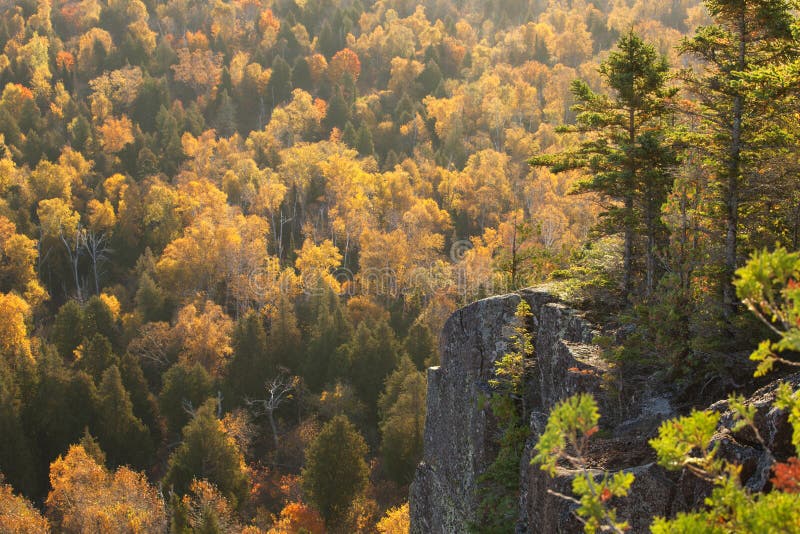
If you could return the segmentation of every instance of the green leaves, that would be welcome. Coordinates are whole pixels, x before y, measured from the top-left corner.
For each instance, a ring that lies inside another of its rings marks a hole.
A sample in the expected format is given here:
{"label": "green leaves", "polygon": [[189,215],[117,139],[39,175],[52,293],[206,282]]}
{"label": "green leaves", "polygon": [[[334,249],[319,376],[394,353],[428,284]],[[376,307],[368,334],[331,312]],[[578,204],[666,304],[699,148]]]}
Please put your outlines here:
{"label": "green leaves", "polygon": [[550,414],[545,430],[535,448],[537,452],[531,463],[541,464],[541,468],[551,475],[555,475],[557,462],[564,455],[571,457],[583,449],[589,437],[597,432],[597,425],[600,416],[597,405],[593,397],[587,394],[579,394],[564,400],[557,405]]}
{"label": "green leaves", "polygon": [[715,433],[721,414],[709,411],[693,411],[690,415],[666,421],[660,426],[657,437],[648,442],[657,452],[658,463],[668,469],[675,470],[685,467],[700,475],[713,476],[720,472],[721,466],[715,458],[716,447],[711,448],[711,441]]}
{"label": "green leaves", "polygon": [[746,265],[736,271],[736,279],[734,283],[738,297],[781,339],[777,341],[763,340],[749,358],[759,363],[755,373],[756,377],[765,375],[778,362],[793,365],[798,364],[779,357],[777,353],[800,350],[800,282],[800,252],[789,253],[784,247],[778,247],[773,252],[763,251],[754,253]]}

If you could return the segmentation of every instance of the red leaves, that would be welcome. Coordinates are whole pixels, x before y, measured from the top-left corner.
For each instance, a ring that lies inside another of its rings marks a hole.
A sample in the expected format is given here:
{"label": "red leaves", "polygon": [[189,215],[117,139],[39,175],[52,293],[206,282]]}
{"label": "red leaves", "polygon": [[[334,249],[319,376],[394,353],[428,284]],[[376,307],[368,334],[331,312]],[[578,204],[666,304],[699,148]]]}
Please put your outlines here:
{"label": "red leaves", "polygon": [[789,459],[787,463],[776,463],[773,467],[774,476],[771,480],[774,488],[789,493],[800,493],[800,460],[795,457]]}

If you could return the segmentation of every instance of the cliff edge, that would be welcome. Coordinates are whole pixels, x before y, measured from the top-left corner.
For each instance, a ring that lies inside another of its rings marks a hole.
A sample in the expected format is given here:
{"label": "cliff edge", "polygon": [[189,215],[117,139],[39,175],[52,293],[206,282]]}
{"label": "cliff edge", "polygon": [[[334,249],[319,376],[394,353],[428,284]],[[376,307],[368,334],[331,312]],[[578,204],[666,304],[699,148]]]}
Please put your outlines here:
{"label": "cliff edge", "polygon": [[[551,409],[561,400],[581,391],[593,394],[600,405],[604,438],[596,438],[591,461],[596,470],[630,470],[637,476],[629,497],[614,503],[620,516],[630,522],[632,532],[647,532],[652,516],[669,516],[700,504],[710,488],[692,477],[666,471],[657,466],[646,440],[654,435],[659,422],[676,414],[668,397],[639,392],[624,402],[601,386],[606,367],[599,347],[591,343],[598,331],[581,313],[568,307],[542,287],[478,301],[454,313],[445,324],[440,339],[441,366],[428,369],[427,413],[423,456],[410,489],[411,534],[468,533],[478,505],[476,491],[478,478],[496,457],[497,428],[490,410],[480,399],[491,392],[487,381],[492,377],[495,360],[506,352],[513,317],[520,299],[526,299],[534,315],[529,327],[534,340],[533,368],[526,383],[526,402],[531,409],[530,432],[520,466],[519,520],[513,527],[520,533],[582,533],[582,526],[572,514],[575,505],[552,495],[549,490],[570,494],[572,472],[563,468],[554,479],[530,464],[531,453]],[[724,454],[742,463],[745,482],[755,490],[762,489],[767,482],[763,466],[765,455],[745,434],[732,434],[729,419],[723,416],[718,435]],[[759,423],[778,451],[791,433],[785,415],[770,407],[774,385],[755,392],[751,400],[759,409]],[[800,374],[788,378],[796,388],[800,385]],[[725,403],[717,403],[710,408],[725,412]]]}

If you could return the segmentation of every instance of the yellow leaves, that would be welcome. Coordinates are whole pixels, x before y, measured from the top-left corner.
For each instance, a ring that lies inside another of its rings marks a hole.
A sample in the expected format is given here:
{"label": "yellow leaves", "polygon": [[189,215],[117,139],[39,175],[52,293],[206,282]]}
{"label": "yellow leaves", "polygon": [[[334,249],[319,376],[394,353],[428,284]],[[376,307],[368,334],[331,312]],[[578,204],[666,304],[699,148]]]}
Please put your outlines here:
{"label": "yellow leaves", "polygon": [[325,531],[325,523],[319,512],[307,505],[301,502],[290,502],[281,510],[279,519],[271,528],[267,534],[293,534],[300,531],[308,532],[312,534],[323,534]]}
{"label": "yellow leaves", "polygon": [[0,487],[0,532],[19,534],[48,534],[50,531],[50,525],[37,509],[28,500],[21,496],[14,495],[12,486],[3,483]]}
{"label": "yellow leaves", "polygon": [[302,286],[308,291],[315,291],[323,282],[336,291],[340,291],[340,285],[331,272],[340,265],[343,258],[338,249],[331,241],[326,239],[319,245],[314,244],[310,238],[305,239],[302,249],[298,251],[296,266],[300,273]]}
{"label": "yellow leaves", "polygon": [[177,52],[179,63],[171,67],[175,74],[175,80],[184,83],[196,91],[198,95],[204,99],[211,98],[213,89],[220,83],[221,78],[223,57],[221,53],[214,53],[209,50],[195,50],[179,49]]}
{"label": "yellow leaves", "polygon": [[31,310],[27,302],[13,293],[4,294],[0,293],[0,316],[4,318],[0,322],[0,356],[7,360],[16,361],[32,360],[31,346],[27,331],[27,322],[30,318]]}
{"label": "yellow leaves", "polygon": [[378,523],[376,528],[380,534],[406,534],[410,530],[409,503],[405,503],[398,507],[390,508],[382,519]]}
{"label": "yellow leaves", "polygon": [[233,322],[221,307],[210,301],[205,301],[201,311],[193,304],[186,305],[178,313],[174,333],[181,341],[182,349],[180,359],[190,364],[199,363],[213,376],[219,376],[224,369],[228,359],[233,351],[231,344],[231,335],[233,328]]}
{"label": "yellow leaves", "polygon": [[143,74],[141,68],[128,66],[124,68],[105,73],[89,82],[90,86],[96,95],[101,95],[109,99],[111,102],[120,106],[127,107],[133,104],[143,83]]}
{"label": "yellow leaves", "polygon": [[35,199],[39,200],[43,199],[58,198],[67,201],[71,198],[73,182],[77,179],[73,169],[65,165],[58,163],[52,163],[46,160],[42,160],[30,174],[28,184]]}
{"label": "yellow leaves", "polygon": [[72,210],[69,204],[60,198],[51,198],[39,202],[37,212],[42,233],[45,237],[57,238],[62,235],[71,236],[77,231],[80,220],[80,216],[77,212]]}
{"label": "yellow leaves", "polygon": [[101,145],[106,152],[114,154],[122,150],[128,144],[134,142],[131,119],[124,115],[117,119],[112,117],[106,119],[103,125],[98,128]]}
{"label": "yellow leaves", "polygon": [[0,216],[0,291],[14,291],[22,296],[30,306],[35,307],[42,303],[48,296],[40,285],[35,272],[35,267],[38,257],[37,242],[22,234],[17,234],[14,224],[5,217]]}
{"label": "yellow leaves", "polygon": [[101,67],[100,63],[104,58],[96,57],[96,51],[101,47],[106,56],[113,50],[114,46],[113,40],[110,34],[106,31],[98,27],[93,27],[79,38],[78,49],[78,56],[77,60],[79,69],[84,72],[92,72]]}
{"label": "yellow leaves", "polygon": [[100,300],[106,305],[111,312],[114,319],[117,322],[120,318],[121,306],[119,301],[116,296],[106,293],[101,293],[99,296]]}
{"label": "yellow leaves", "polygon": [[96,199],[91,199],[87,206],[88,214],[89,228],[95,231],[109,231],[116,223],[116,215],[113,207],[107,198],[103,203]]}
{"label": "yellow leaves", "polygon": [[149,485],[145,476],[126,467],[122,467],[112,474],[100,465],[79,445],[72,445],[65,456],[55,460],[50,466],[50,481],[52,489],[48,495],[46,502],[48,513],[59,531],[72,532],[125,532],[138,533],[157,532],[165,529],[167,521],[165,507],[157,489]]}

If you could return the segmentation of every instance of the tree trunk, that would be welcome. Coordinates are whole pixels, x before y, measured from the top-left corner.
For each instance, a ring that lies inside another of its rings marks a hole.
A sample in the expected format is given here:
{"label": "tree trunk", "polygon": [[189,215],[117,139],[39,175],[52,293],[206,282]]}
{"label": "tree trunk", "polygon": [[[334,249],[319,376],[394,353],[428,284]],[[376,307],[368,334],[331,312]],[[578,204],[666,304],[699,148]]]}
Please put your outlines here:
{"label": "tree trunk", "polygon": [[[741,129],[744,104],[744,98],[740,93],[734,97],[732,111],[730,132],[731,140],[726,172],[727,184],[725,201],[726,205],[726,228],[724,262],[723,299],[723,314],[727,320],[735,314],[737,301],[733,284],[733,279],[737,264],[738,213],[739,205],[739,183],[741,172]],[[746,67],[746,22],[744,9],[741,10],[738,23],[738,34],[739,42],[737,63],[740,71],[744,71]]]}

